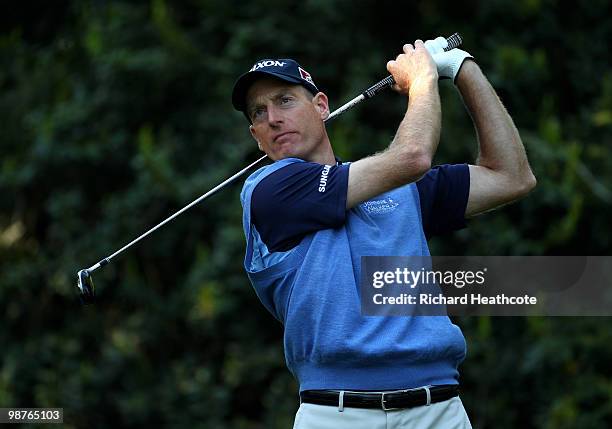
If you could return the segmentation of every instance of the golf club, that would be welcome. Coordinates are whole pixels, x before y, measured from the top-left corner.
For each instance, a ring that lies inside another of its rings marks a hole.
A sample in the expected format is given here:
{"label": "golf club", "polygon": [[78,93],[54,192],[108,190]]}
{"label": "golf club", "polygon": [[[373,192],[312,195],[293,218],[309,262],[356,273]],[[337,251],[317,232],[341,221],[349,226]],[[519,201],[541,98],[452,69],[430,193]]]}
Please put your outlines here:
{"label": "golf club", "polygon": [[[88,268],[79,270],[77,274],[77,286],[79,290],[82,304],[92,304],[95,300],[95,290],[93,280],[91,274],[96,270],[106,265],[114,258],[132,246],[181,214],[192,207],[218,192],[235,181],[245,173],[266,159],[268,155],[264,155],[207,192],[172,215],[157,225],[150,229],[115,252]],[[350,109],[365,100],[371,98],[383,90],[395,84],[394,78],[390,75],[364,91],[358,96],[343,105],[330,114],[325,122],[329,121]],[[461,45],[462,39],[458,33],[455,33],[447,38],[447,46],[443,51],[448,51]]]}

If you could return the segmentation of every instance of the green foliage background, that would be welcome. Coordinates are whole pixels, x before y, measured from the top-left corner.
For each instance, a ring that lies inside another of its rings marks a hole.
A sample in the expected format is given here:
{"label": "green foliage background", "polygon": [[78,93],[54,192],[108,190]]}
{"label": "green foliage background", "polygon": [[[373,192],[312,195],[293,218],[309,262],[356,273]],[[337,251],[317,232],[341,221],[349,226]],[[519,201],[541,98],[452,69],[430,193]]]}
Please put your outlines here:
{"label": "green foliage background", "polygon": [[[238,184],[184,215],[95,274],[99,298],[97,306],[79,307],[75,285],[75,272],[98,261],[259,156],[242,115],[231,109],[230,94],[234,79],[260,57],[294,57],[306,67],[336,107],[387,74],[385,66],[405,42],[461,32],[465,48],[474,55],[516,121],[539,184],[526,200],[470,221],[470,228],[430,243],[435,255],[603,255],[610,254],[612,193],[612,73],[609,49],[612,32],[609,1],[501,0],[450,3],[436,0],[411,2],[327,0],[283,1],[192,0],[179,2],[159,1],[92,1],[25,2],[1,5],[0,51],[0,407],[64,407],[66,428],[147,427],[288,428],[298,405],[297,386],[284,364],[281,326],[261,307],[241,267],[244,249]],[[612,428],[612,325],[609,318],[514,318],[472,317],[457,320],[468,340],[468,358],[462,366],[463,400],[476,428]],[[342,159],[356,159],[387,147],[402,114],[406,100],[388,91],[329,125],[332,144]],[[476,152],[474,131],[457,92],[449,82],[442,82],[443,135],[435,163],[473,162]]]}

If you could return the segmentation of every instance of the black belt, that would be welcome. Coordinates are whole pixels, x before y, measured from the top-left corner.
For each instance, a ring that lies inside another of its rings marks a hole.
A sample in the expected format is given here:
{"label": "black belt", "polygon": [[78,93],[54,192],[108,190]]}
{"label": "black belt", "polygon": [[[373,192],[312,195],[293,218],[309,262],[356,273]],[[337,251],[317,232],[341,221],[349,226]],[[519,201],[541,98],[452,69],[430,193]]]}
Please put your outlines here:
{"label": "black belt", "polygon": [[459,385],[442,385],[425,388],[421,388],[380,393],[345,391],[341,400],[341,396],[340,391],[330,390],[307,390],[300,393],[301,402],[323,405],[343,407],[365,408],[386,410],[411,408],[444,401],[459,395]]}

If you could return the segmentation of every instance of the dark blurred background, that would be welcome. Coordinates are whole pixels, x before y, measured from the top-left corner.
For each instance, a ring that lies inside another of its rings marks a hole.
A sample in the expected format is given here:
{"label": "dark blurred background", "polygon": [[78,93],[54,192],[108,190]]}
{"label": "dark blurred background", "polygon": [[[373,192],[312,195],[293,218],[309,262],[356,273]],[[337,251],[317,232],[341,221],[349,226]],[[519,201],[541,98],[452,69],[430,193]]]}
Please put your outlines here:
{"label": "dark blurred background", "polygon": [[[99,299],[95,306],[79,307],[75,271],[94,264],[259,156],[242,115],[231,108],[230,97],[233,81],[260,57],[293,57],[299,61],[328,95],[334,109],[386,75],[386,61],[397,56],[404,42],[461,32],[465,48],[475,56],[517,124],[539,184],[535,191],[522,201],[470,221],[468,229],[430,243],[432,254],[444,255],[610,255],[612,194],[612,74],[609,47],[612,34],[610,1],[505,0],[449,2],[433,0],[411,2],[327,0],[283,1],[194,0],[181,1],[100,1],[2,2],[0,17],[0,407],[64,407],[66,428],[149,427],[236,428],[290,428],[298,406],[297,385],[284,364],[281,327],[258,301],[242,268],[244,245],[238,183],[177,219],[94,275]],[[455,319],[466,335],[469,355],[461,367],[464,402],[475,428],[612,428],[612,324],[610,318],[467,317]],[[351,161],[386,148],[404,112],[405,99],[389,91],[347,113],[327,128],[338,156]],[[435,163],[473,162],[476,154],[475,134],[457,91],[449,81],[440,82],[443,105],[443,133]]]}

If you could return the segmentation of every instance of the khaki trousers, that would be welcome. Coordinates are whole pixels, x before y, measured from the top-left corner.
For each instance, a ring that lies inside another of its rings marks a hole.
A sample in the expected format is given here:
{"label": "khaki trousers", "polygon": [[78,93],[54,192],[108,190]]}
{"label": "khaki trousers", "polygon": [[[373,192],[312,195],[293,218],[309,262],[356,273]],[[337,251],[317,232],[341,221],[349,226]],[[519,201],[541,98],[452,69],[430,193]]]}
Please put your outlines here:
{"label": "khaki trousers", "polygon": [[302,403],[297,411],[293,428],[298,429],[406,429],[410,428],[427,429],[472,429],[470,421],[459,397],[454,397],[448,400],[429,405],[406,409],[385,411],[381,409],[344,408],[341,412],[339,407]]}

